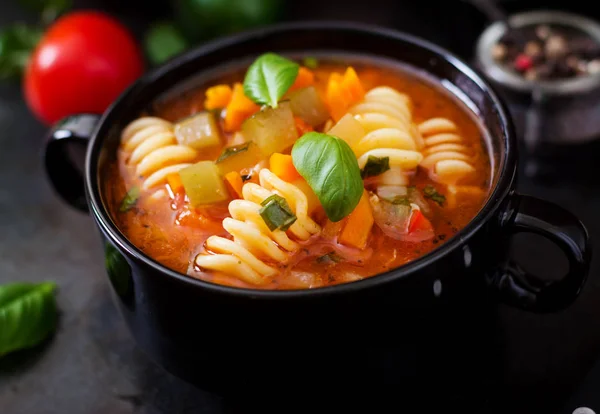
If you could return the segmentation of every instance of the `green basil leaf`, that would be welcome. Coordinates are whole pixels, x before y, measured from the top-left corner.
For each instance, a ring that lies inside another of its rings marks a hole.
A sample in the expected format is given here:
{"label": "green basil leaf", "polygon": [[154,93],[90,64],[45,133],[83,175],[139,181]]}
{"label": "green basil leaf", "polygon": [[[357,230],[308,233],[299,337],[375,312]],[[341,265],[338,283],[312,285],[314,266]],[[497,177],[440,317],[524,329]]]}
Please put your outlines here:
{"label": "green basil leaf", "polygon": [[32,26],[19,23],[4,27],[0,32],[0,79],[15,79],[20,77],[23,73],[31,54],[42,36],[42,29],[36,26]]}
{"label": "green basil leaf", "polygon": [[164,62],[186,50],[189,46],[187,41],[183,35],[173,23],[167,22],[160,22],[153,25],[149,30],[145,37],[144,42],[145,49],[149,59],[154,64],[159,64]]}
{"label": "green basil leaf", "polygon": [[33,11],[40,13],[42,22],[47,25],[53,22],[59,16],[72,7],[72,0],[18,0],[25,7]]}
{"label": "green basil leaf", "polygon": [[248,69],[244,81],[244,92],[246,96],[259,105],[268,105],[276,109],[279,100],[293,84],[298,74],[299,68],[299,64],[273,53],[266,53],[257,58]]}
{"label": "green basil leaf", "polygon": [[13,283],[0,286],[0,357],[10,352],[35,346],[55,330],[57,321],[57,312],[54,293],[56,288],[55,284],[51,282],[36,283]]}
{"label": "green basil leaf", "polygon": [[292,150],[292,157],[293,163],[297,170],[315,192],[329,219],[334,222],[339,221],[352,212],[358,204],[363,193],[364,189],[360,171],[355,155],[348,144],[338,137],[316,132],[309,132],[297,140]]}
{"label": "green basil leaf", "polygon": [[433,186],[429,185],[423,189],[423,191],[424,197],[428,198],[435,202],[439,205],[442,206],[446,199],[444,195],[440,194]]}
{"label": "green basil leaf", "polygon": [[140,196],[140,190],[137,186],[133,186],[127,193],[122,201],[120,206],[119,211],[124,213],[128,211],[135,206]]}

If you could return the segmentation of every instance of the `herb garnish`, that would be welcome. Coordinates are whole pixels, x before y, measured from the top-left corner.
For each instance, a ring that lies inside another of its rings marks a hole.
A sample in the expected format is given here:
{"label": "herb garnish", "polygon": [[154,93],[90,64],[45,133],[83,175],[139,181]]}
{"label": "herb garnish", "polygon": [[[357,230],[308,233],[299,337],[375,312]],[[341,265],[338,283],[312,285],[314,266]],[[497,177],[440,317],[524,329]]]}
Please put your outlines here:
{"label": "herb garnish", "polygon": [[261,204],[263,206],[258,212],[271,231],[278,229],[284,231],[288,230],[291,225],[298,219],[293,212],[284,197],[274,194],[264,200]]}
{"label": "herb garnish", "polygon": [[234,155],[247,151],[252,142],[248,142],[234,146],[226,147],[217,159],[216,163],[224,162],[223,161]]}
{"label": "herb garnish", "polygon": [[256,59],[248,69],[244,81],[244,92],[246,96],[259,105],[268,105],[275,109],[278,105],[278,101],[285,94],[295,81],[299,70],[299,64],[274,53],[265,53]]}
{"label": "herb garnish", "polygon": [[340,221],[354,210],[358,204],[364,191],[363,183],[356,157],[349,145],[340,138],[317,132],[309,132],[297,140],[292,150],[292,158],[294,166],[316,194],[328,217],[333,222]]}
{"label": "herb garnish", "polygon": [[331,252],[319,257],[316,259],[317,263],[321,264],[328,263],[338,263],[344,260],[343,259],[343,258],[333,251]]}
{"label": "herb garnish", "polygon": [[389,157],[376,157],[371,155],[370,154],[364,167],[361,171],[361,175],[363,179],[368,177],[375,176],[379,175],[390,169],[389,161]]}
{"label": "herb garnish", "polygon": [[429,185],[423,189],[423,193],[425,197],[430,199],[435,202],[440,206],[444,203],[446,199],[444,195],[440,194],[433,186]]}
{"label": "herb garnish", "polygon": [[133,186],[127,193],[121,203],[119,210],[121,212],[126,212],[133,208],[137,202],[140,196],[140,190],[138,186]]}

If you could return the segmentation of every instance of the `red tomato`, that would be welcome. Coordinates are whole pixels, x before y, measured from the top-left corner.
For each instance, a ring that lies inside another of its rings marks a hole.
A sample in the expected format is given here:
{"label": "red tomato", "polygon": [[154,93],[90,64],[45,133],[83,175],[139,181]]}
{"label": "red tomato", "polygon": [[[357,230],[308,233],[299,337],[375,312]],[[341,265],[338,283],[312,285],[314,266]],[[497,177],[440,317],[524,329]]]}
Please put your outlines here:
{"label": "red tomato", "polygon": [[30,109],[39,119],[47,124],[51,124],[67,116],[79,113],[101,113],[135,80],[143,73],[144,65],[142,52],[134,38],[124,26],[114,19],[102,13],[91,11],[80,11],[68,14],[58,19],[46,32],[32,55],[25,72],[24,81],[25,99]]}

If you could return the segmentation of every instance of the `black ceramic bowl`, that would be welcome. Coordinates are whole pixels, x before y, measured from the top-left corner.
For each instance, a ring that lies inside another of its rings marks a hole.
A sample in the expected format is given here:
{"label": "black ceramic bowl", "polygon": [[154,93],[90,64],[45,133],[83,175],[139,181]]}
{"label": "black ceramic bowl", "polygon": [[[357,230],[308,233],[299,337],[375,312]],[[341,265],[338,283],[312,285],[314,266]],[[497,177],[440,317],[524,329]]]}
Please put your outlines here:
{"label": "black ceramic bowl", "polygon": [[[56,190],[73,205],[90,210],[106,247],[106,258],[115,300],[139,346],[161,366],[198,386],[221,392],[255,391],[272,393],[276,389],[301,390],[386,383],[445,389],[468,386],[456,374],[474,379],[469,385],[475,391],[486,384],[481,375],[502,361],[493,348],[494,312],[500,301],[533,312],[557,311],[569,305],[577,296],[586,277],[590,256],[588,233],[578,219],[555,204],[515,193],[516,158],[513,128],[504,106],[487,82],[455,56],[423,40],[399,32],[360,25],[324,22],[279,25],[222,39],[191,51],[140,78],[102,116],[82,115],[69,118],[53,129],[46,150],[46,167]],[[215,66],[268,51],[297,54],[307,50],[366,54],[397,60],[425,72],[446,87],[459,91],[489,132],[494,162],[493,191],[488,201],[472,222],[439,248],[405,266],[368,279],[332,287],[297,291],[261,291],[216,285],[179,274],[155,262],[127,240],[109,216],[101,189],[99,171],[118,139],[121,129],[158,95]],[[525,272],[506,258],[511,235],[520,232],[538,233],[555,243],[568,256],[569,271],[560,281],[546,282]],[[64,149],[72,142],[87,144],[85,175],[81,178],[67,161]]]}

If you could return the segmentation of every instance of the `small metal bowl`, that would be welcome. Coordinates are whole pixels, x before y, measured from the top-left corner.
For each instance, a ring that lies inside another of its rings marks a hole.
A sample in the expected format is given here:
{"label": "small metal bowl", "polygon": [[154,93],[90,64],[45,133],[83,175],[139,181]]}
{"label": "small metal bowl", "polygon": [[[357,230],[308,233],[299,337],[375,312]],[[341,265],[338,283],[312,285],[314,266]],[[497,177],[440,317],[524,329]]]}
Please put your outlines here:
{"label": "small metal bowl", "polygon": [[[542,143],[563,144],[580,144],[600,137],[600,75],[594,74],[561,80],[546,81],[528,80],[518,74],[507,69],[495,61],[491,54],[492,48],[506,32],[507,28],[502,22],[496,22],[487,27],[477,40],[474,63],[497,88],[506,100],[514,119],[518,134],[523,138],[527,147],[532,150]],[[579,15],[556,11],[530,11],[513,15],[509,19],[510,24],[520,28],[542,24],[571,28],[588,35],[600,44],[600,23]]]}

